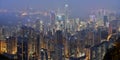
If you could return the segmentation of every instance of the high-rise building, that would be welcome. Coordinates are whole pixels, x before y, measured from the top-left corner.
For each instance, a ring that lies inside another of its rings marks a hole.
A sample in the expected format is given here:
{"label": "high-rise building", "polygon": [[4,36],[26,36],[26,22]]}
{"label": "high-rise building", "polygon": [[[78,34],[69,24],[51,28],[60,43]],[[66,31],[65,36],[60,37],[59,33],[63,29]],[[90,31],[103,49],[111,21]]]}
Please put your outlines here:
{"label": "high-rise building", "polygon": [[65,19],[66,21],[65,15],[66,14],[62,13],[58,10],[58,11],[55,18],[56,22],[56,29],[59,30],[64,30],[65,26]]}
{"label": "high-rise building", "polygon": [[5,53],[7,53],[7,46],[5,45],[7,45],[5,40],[0,40],[0,54]]}
{"label": "high-rise building", "polygon": [[62,48],[63,50],[63,46],[62,41],[63,43],[62,38],[63,40],[62,31],[61,30],[57,30],[55,36],[56,34],[56,39],[55,50],[56,60],[63,60],[62,55],[63,53]]}
{"label": "high-rise building", "polygon": [[113,33],[117,33],[119,31],[120,21],[120,20],[114,20],[110,21],[110,26],[109,27],[110,29],[108,30],[112,29],[111,33],[112,32]]}
{"label": "high-rise building", "polygon": [[16,54],[17,52],[17,42],[16,37],[14,37],[10,36],[12,37],[8,37],[6,38],[7,48],[7,53],[10,54]]}
{"label": "high-rise building", "polygon": [[19,60],[28,60],[28,40],[27,27],[26,26],[22,26],[20,30],[20,33],[18,37],[17,38],[17,56]]}
{"label": "high-rise building", "polygon": [[53,28],[55,24],[55,21],[56,15],[54,11],[51,11],[50,14],[50,21],[52,22],[50,22],[52,26]]}
{"label": "high-rise building", "polygon": [[104,26],[107,26],[108,21],[108,17],[106,16],[104,16],[103,19],[104,22]]}
{"label": "high-rise building", "polygon": [[28,38],[26,37],[18,37],[17,46],[18,44],[17,50],[17,54],[18,60],[29,60],[28,55]]}
{"label": "high-rise building", "polygon": [[90,17],[90,21],[95,22],[96,22],[96,17],[97,16],[93,15],[88,16]]}
{"label": "high-rise building", "polygon": [[35,27],[35,29],[41,32],[45,31],[44,30],[44,25],[42,20],[37,20],[35,24],[36,24]]}

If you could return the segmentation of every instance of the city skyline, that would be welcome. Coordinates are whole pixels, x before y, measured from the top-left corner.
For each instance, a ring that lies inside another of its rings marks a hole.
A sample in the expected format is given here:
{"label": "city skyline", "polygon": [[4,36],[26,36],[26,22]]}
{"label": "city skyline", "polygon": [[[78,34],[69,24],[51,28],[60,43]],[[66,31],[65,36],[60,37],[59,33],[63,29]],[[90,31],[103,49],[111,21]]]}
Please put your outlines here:
{"label": "city skyline", "polygon": [[119,9],[120,9],[119,3],[120,1],[116,0],[11,0],[7,1],[3,0],[0,0],[0,59],[3,60],[109,60],[120,60],[120,13]]}

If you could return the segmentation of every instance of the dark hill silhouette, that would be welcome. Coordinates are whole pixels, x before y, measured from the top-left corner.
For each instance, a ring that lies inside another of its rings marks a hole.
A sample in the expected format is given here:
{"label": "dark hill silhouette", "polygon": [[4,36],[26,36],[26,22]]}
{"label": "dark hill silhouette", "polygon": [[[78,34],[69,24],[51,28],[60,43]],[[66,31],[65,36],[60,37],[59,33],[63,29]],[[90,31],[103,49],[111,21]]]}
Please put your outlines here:
{"label": "dark hill silhouette", "polygon": [[115,42],[113,45],[114,45],[112,48],[108,49],[105,55],[103,60],[120,60],[120,35],[119,37]]}

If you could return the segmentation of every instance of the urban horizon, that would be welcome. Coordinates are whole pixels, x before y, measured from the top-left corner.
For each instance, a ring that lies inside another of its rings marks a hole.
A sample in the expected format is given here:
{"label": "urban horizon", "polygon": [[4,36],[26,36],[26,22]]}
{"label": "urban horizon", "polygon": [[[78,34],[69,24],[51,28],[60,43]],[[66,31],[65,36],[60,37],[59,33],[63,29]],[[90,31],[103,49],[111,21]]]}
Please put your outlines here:
{"label": "urban horizon", "polygon": [[120,11],[120,7],[119,5],[120,1],[116,0],[95,0],[91,1],[87,0],[74,0],[76,1],[70,0],[60,0],[62,1],[54,0],[49,1],[47,0],[44,1],[40,0],[35,0],[37,1],[31,0],[22,0],[18,1],[18,0],[7,1],[1,0],[0,3],[0,59],[5,60],[119,60],[120,58]]}

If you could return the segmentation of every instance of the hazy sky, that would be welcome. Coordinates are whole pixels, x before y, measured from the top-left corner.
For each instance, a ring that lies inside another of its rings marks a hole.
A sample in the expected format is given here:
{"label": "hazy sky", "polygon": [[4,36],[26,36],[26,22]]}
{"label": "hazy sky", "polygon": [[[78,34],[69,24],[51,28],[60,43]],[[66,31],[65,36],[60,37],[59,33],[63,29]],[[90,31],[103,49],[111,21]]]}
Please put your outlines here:
{"label": "hazy sky", "polygon": [[[77,14],[75,15],[82,14],[80,15],[85,14],[91,11],[91,10],[104,8],[105,9],[116,10],[116,11],[120,10],[120,0],[69,0],[65,3],[67,3],[69,4],[69,8],[73,14]],[[11,10],[18,9],[24,9],[28,7],[31,7],[35,9],[39,9],[43,10],[46,9],[44,10],[51,9],[57,9],[59,6],[59,8],[63,8],[64,7],[65,1],[66,0],[0,0],[0,8],[3,8]]]}

